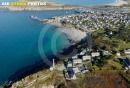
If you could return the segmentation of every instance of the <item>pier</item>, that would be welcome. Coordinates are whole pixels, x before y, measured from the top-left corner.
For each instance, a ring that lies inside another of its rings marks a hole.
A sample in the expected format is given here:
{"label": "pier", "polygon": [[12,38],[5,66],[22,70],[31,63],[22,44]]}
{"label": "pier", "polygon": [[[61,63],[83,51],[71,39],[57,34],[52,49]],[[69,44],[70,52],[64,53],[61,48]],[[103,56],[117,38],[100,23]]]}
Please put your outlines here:
{"label": "pier", "polygon": [[48,20],[49,19],[45,19],[39,18],[36,16],[31,15],[30,17],[34,20],[42,21],[43,22],[47,22]]}

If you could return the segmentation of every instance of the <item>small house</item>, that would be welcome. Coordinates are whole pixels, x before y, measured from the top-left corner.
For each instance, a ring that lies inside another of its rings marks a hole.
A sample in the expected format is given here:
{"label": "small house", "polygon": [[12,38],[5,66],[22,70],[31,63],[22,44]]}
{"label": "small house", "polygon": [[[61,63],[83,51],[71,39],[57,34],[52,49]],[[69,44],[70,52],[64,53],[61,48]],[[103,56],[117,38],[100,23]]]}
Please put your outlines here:
{"label": "small house", "polygon": [[75,64],[82,63],[82,59],[73,59],[73,64]]}
{"label": "small house", "polygon": [[68,62],[67,65],[67,67],[72,67],[72,63]]}
{"label": "small house", "polygon": [[71,79],[76,79],[75,73],[73,69],[71,68],[67,68],[67,72],[68,72],[70,80]]}
{"label": "small house", "polygon": [[125,50],[124,51],[125,54],[130,54],[130,49],[127,49]]}
{"label": "small house", "polygon": [[73,59],[77,59],[78,57],[78,55],[76,55],[71,58]]}
{"label": "small house", "polygon": [[108,55],[108,51],[102,51],[102,55],[104,56]]}
{"label": "small house", "polygon": [[121,56],[121,55],[118,51],[116,54],[117,56]]}
{"label": "small house", "polygon": [[78,67],[74,67],[72,68],[75,73],[79,73],[80,71]]}
{"label": "small house", "polygon": [[128,68],[130,69],[130,57],[127,57],[127,58],[123,60],[123,61]]}
{"label": "small house", "polygon": [[87,60],[91,60],[91,56],[83,56],[82,59],[83,61]]}
{"label": "small house", "polygon": [[88,51],[84,50],[82,52],[81,51],[79,55],[83,55],[82,56]]}
{"label": "small house", "polygon": [[93,57],[100,56],[100,52],[95,52],[91,53],[91,56]]}
{"label": "small house", "polygon": [[85,65],[84,64],[81,68],[81,72],[84,73],[85,73],[89,71]]}

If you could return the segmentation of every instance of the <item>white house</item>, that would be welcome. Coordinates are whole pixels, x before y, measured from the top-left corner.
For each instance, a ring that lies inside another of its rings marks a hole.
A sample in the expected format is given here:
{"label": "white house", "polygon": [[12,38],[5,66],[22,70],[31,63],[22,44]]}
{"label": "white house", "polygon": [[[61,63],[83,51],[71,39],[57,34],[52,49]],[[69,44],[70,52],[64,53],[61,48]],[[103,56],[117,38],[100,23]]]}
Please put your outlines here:
{"label": "white house", "polygon": [[80,71],[78,67],[74,67],[72,68],[74,72],[75,73],[79,73]]}
{"label": "white house", "polygon": [[85,69],[81,71],[83,72],[81,73],[86,73],[90,70],[87,69]]}
{"label": "white house", "polygon": [[78,58],[78,56],[76,55],[71,58],[74,59]]}
{"label": "white house", "polygon": [[121,55],[119,52],[115,54],[118,56],[122,56]]}
{"label": "white house", "polygon": [[95,52],[91,53],[92,58],[93,57],[98,56],[100,56],[100,53],[98,52]]}
{"label": "white house", "polygon": [[102,51],[102,55],[104,56],[108,55],[108,51]]}
{"label": "white house", "polygon": [[84,50],[78,55],[84,55],[86,52],[86,50]]}
{"label": "white house", "polygon": [[68,63],[67,66],[68,67],[72,67],[72,63]]}
{"label": "white house", "polygon": [[130,49],[126,49],[128,50],[124,50],[125,55],[126,54],[130,54]]}
{"label": "white house", "polygon": [[83,61],[87,60],[91,60],[91,56],[83,56],[82,59]]}
{"label": "white house", "polygon": [[73,64],[75,64],[82,63],[82,59],[73,59]]}

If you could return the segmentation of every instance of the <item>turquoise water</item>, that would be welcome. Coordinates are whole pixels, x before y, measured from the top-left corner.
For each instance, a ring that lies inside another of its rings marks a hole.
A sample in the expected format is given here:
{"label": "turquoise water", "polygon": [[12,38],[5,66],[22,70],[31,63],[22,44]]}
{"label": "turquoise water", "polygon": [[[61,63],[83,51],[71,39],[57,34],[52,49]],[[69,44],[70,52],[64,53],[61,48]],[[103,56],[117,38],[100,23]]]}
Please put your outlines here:
{"label": "turquoise water", "polygon": [[56,43],[57,50],[59,51],[61,50],[70,44],[66,36],[58,30],[56,28],[52,27],[49,25],[44,25],[40,22],[33,20],[30,17],[30,15],[32,15],[44,18],[49,18],[55,16],[61,16],[66,14],[66,11],[68,12],[67,14],[71,14],[75,12],[73,10],[63,10],[61,11],[52,11],[34,12],[25,12],[27,11],[19,12],[14,12],[4,11],[0,11],[0,82],[4,82],[6,80],[18,70],[24,67],[31,65],[40,60],[42,60],[38,50],[38,42],[39,36],[42,30],[43,30],[47,27],[49,27],[44,36],[43,37],[43,47],[41,47],[45,52],[48,56],[52,55],[52,50],[54,45],[51,46],[51,40],[52,40],[54,36],[58,36],[54,33],[58,32],[62,34],[57,38]]}
{"label": "turquoise water", "polygon": [[49,1],[54,1],[60,3],[68,4],[77,5],[89,6],[100,5],[104,5],[109,4],[115,2],[115,0],[51,0]]}

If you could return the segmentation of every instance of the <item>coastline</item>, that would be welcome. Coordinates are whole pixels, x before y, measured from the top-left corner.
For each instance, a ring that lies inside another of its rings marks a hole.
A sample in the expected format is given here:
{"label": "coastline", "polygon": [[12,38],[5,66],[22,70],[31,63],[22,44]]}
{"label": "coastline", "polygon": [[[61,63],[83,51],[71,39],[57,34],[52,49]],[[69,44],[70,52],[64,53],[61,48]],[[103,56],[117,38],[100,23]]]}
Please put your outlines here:
{"label": "coastline", "polygon": [[74,9],[81,8],[83,7],[75,7],[77,6],[73,7],[74,6],[70,7],[72,6],[68,7],[63,7],[65,8],[59,7],[34,7],[36,8],[32,7],[13,7],[9,6],[11,7],[5,6],[0,6],[0,9],[3,9],[11,11],[40,11],[53,10],[69,10]]}
{"label": "coastline", "polygon": [[[0,9],[3,9],[13,11],[37,11],[52,10],[67,10],[71,9],[86,8],[95,8],[93,7],[99,8],[99,6],[86,6],[88,5],[84,6],[75,5],[63,4],[57,3],[49,1],[46,1],[47,4],[44,6],[0,6]],[[128,0],[115,0],[115,2],[108,4],[105,5],[116,6],[120,6],[126,4],[128,4]],[[39,2],[41,2],[40,0]]]}
{"label": "coastline", "polygon": [[128,1],[126,0],[115,0],[115,2],[107,5],[116,6],[120,6],[126,4],[128,4]]}
{"label": "coastline", "polygon": [[46,19],[40,18],[33,16],[31,16],[31,19],[38,21],[43,22],[43,24],[47,24],[55,26],[56,28],[65,34],[68,38],[68,40],[70,40],[72,45],[79,42],[80,41],[87,36],[86,32],[81,30],[77,29],[76,28],[71,26],[72,27],[68,26],[64,26],[61,24],[61,20],[65,17],[63,16],[64,17],[57,16],[59,17],[54,17],[50,19]]}
{"label": "coastline", "polygon": [[[13,11],[38,11],[51,10],[66,10],[73,9],[82,8],[86,6],[71,5],[65,4],[61,4],[53,2],[48,1],[46,2],[47,4],[46,5],[38,6],[1,6],[0,4],[0,9],[3,9]],[[34,2],[33,0],[32,2]],[[40,0],[39,2],[41,2]],[[27,2],[28,2],[28,1],[27,0]]]}
{"label": "coastline", "polygon": [[[39,7],[37,9],[35,9],[32,7],[31,8],[26,8],[26,9],[25,8],[17,8],[16,6],[15,8],[11,7],[9,10],[11,10],[11,11],[23,11],[23,10],[26,10],[26,11],[41,11],[41,10],[61,10],[61,9],[74,9],[75,7],[74,8],[70,8],[70,7],[67,8],[67,7],[66,8],[59,8],[59,7],[58,8],[44,8],[42,9]],[[122,2],[126,3],[123,1],[122,0],[116,0],[116,2],[115,3],[113,3],[110,5],[119,6],[123,4]],[[8,7],[5,7],[5,9],[8,9]],[[53,25],[57,25],[57,24],[53,24]],[[70,38],[68,38],[69,40]],[[65,32],[64,33],[66,34]],[[59,27],[59,28],[61,28]],[[64,29],[63,30],[64,31]],[[0,7],[1,8],[1,7]],[[3,9],[3,8],[2,8]],[[16,8],[16,9],[15,8]],[[71,33],[70,34],[71,34]],[[68,36],[68,35],[67,35]]]}

